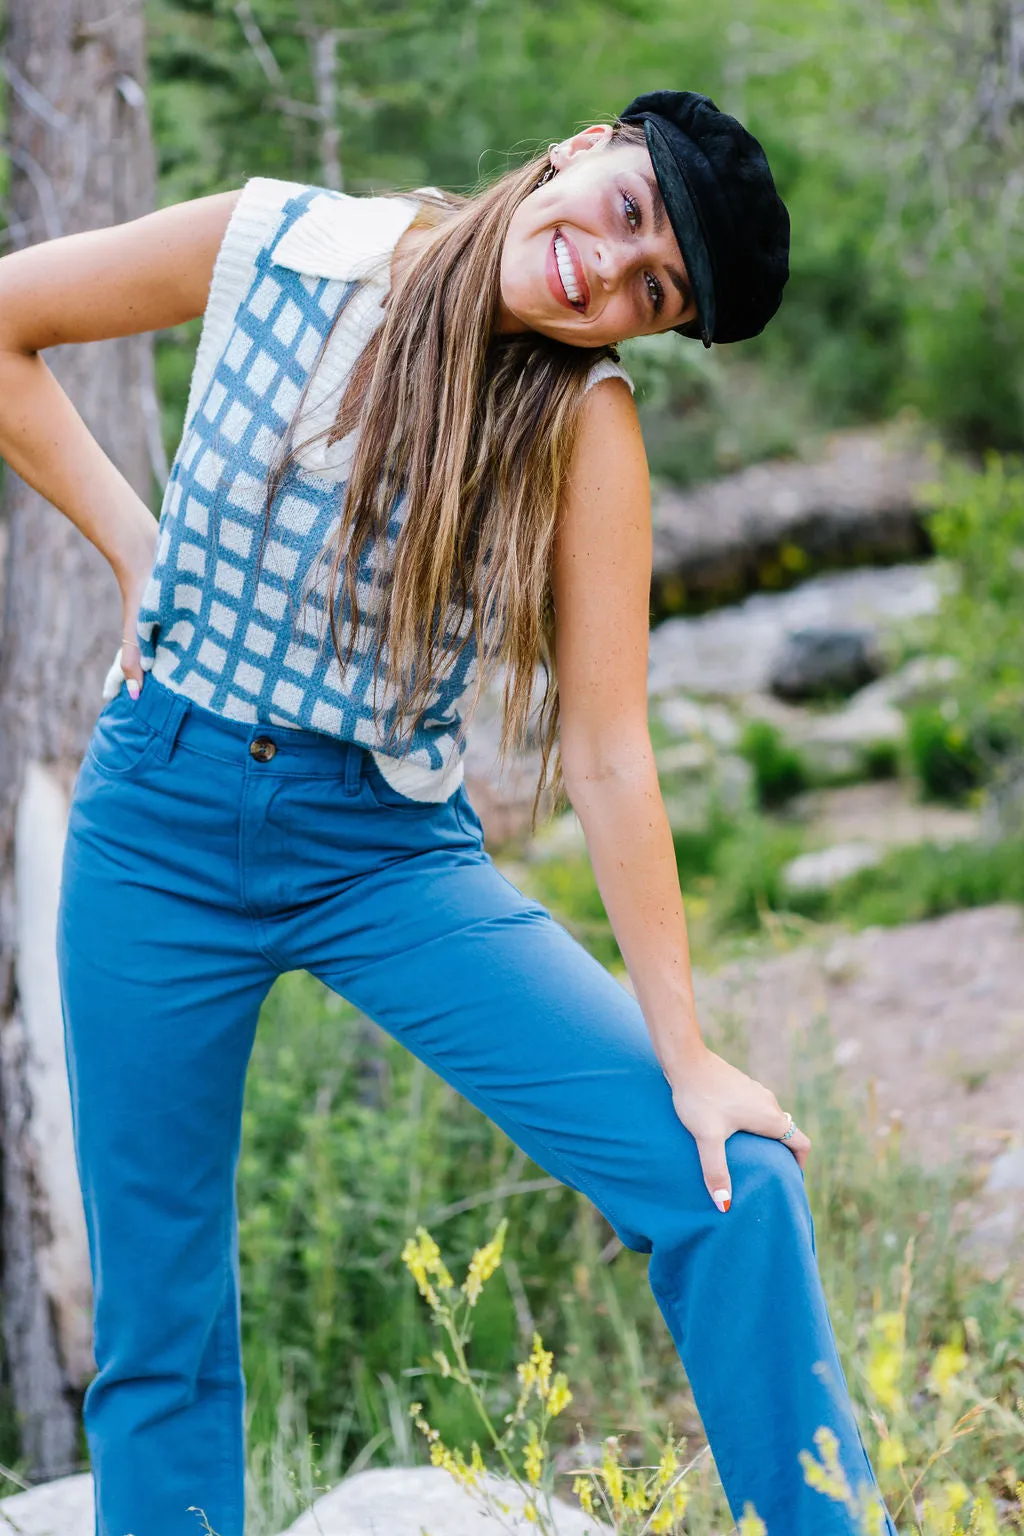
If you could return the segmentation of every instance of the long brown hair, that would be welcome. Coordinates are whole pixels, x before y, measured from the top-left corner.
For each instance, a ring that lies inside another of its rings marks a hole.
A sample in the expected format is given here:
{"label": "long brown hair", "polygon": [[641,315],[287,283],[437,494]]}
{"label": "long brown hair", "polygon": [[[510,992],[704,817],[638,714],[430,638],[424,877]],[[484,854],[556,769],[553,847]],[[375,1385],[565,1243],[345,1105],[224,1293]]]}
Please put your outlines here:
{"label": "long brown hair", "polygon": [[[470,195],[425,194],[412,225],[432,232],[410,259],[395,299],[353,366],[332,425],[294,446],[294,425],[302,413],[305,391],[268,477],[261,559],[274,499],[303,448],[324,437],[331,443],[353,431],[359,433],[340,517],[314,566],[329,560],[325,602],[339,667],[346,667],[361,627],[356,570],[367,540],[380,552],[400,494],[408,500],[392,563],[377,559],[368,608],[377,605],[375,675],[392,715],[383,750],[393,750],[405,725],[410,735],[431,702],[431,695],[470,641],[476,645],[476,688],[463,714],[460,741],[483,689],[499,665],[505,665],[500,759],[531,744],[529,726],[538,662],[546,677],[536,719],[541,768],[531,811],[531,831],[546,786],[557,804],[564,786],[557,743],[558,699],[550,577],[553,539],[574,446],[587,373],[598,358],[618,356],[613,347],[578,348],[533,332],[507,336],[494,333],[502,246],[512,215],[549,166],[545,153]],[[337,593],[342,567],[351,616],[347,646],[340,641]],[[615,122],[612,142],[644,143],[642,127]]]}

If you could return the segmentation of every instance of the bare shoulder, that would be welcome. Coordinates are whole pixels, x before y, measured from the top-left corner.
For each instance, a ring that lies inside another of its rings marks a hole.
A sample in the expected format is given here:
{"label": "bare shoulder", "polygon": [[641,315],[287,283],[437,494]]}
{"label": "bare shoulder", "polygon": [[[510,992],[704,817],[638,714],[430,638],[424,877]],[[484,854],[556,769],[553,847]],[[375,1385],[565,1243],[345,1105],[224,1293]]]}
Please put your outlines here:
{"label": "bare shoulder", "polygon": [[215,262],[241,188],[169,206],[126,223],[55,238],[0,258],[0,348],[30,353],[61,344],[85,342],[172,327],[204,313]]}
{"label": "bare shoulder", "polygon": [[584,396],[572,459],[569,490],[565,502],[566,510],[580,516],[599,516],[602,504],[614,503],[616,514],[620,516],[626,504],[634,504],[646,517],[650,496],[648,465],[636,404],[628,384],[620,376],[610,376],[595,383]]}

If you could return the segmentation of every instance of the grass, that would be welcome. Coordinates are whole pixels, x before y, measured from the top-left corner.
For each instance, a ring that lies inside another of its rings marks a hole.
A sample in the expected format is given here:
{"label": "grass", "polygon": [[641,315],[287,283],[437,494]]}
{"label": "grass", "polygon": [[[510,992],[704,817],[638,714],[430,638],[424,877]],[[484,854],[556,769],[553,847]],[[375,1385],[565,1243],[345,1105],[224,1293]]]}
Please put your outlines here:
{"label": "grass", "polygon": [[[662,1439],[668,1422],[690,1437],[690,1454],[703,1440],[675,1351],[646,1284],[646,1257],[621,1248],[590,1203],[546,1179],[501,1133],[430,1073],[415,1085],[409,1059],[387,1039],[360,1043],[354,1014],[325,1009],[329,1000],[308,976],[292,976],[268,1002],[251,1071],[243,1244],[247,1375],[254,1393],[250,1422],[250,1517],[254,1536],[280,1531],[324,1487],[363,1465],[399,1465],[423,1459],[412,1439],[407,1404],[418,1401],[447,1444],[468,1448],[480,1425],[438,1378],[430,1356],[436,1343],[400,1257],[402,1242],[420,1222],[441,1239],[452,1264],[463,1266],[503,1216],[509,1221],[505,1264],[476,1307],[473,1363],[496,1412],[504,1400],[502,1385],[537,1327],[568,1374],[575,1398],[561,1430],[563,1448],[575,1441],[577,1423],[590,1441],[615,1433],[634,1459]],[[833,1040],[823,1017],[798,1068],[794,1112],[816,1141],[807,1179],[825,1291],[869,1451],[879,1466],[884,1436],[901,1436],[906,1466],[882,1466],[880,1476],[894,1507],[936,1446],[936,1424],[946,1409],[986,1401],[973,1435],[956,1443],[925,1477],[918,1498],[957,1483],[1009,1500],[1008,1470],[1020,1465],[1024,1437],[1012,1405],[1024,1391],[1024,1319],[1013,1303],[1012,1282],[986,1282],[963,1261],[954,1210],[965,1185],[955,1170],[923,1170],[904,1160],[897,1139],[871,1134],[870,1104],[841,1095],[831,1060]],[[329,1036],[350,1069],[371,1048],[385,1061],[382,1096],[356,1116],[375,1156],[352,1159],[345,1094],[325,1118],[316,1100]],[[722,1531],[725,1504],[706,1457],[695,1477],[686,1530],[695,1536]],[[318,1260],[309,1266],[323,1214],[334,1209],[349,1238],[330,1247],[336,1297],[325,1314]],[[944,1399],[927,1387],[939,1350],[960,1344],[966,1357]],[[284,1163],[306,1165],[302,1190],[274,1178],[267,1148],[291,1126]],[[887,1365],[885,1319],[898,1312],[906,1285],[908,1246],[913,1258],[902,1348]],[[252,1182],[262,1174],[280,1242],[271,1252]],[[282,1118],[282,1074],[287,1070],[295,1112]],[[717,1043],[743,1066],[742,1038]],[[900,1402],[881,1400],[895,1371]]]}

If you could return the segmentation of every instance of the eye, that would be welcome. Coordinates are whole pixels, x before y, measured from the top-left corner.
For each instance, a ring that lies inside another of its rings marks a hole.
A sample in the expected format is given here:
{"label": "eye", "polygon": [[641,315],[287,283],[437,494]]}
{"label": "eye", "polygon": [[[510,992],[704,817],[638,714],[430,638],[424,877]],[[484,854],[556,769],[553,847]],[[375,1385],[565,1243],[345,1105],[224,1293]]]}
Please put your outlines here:
{"label": "eye", "polygon": [[647,273],[645,279],[655,315],[660,314],[664,299],[664,292],[662,286],[652,274]]}
{"label": "eye", "polygon": [[[635,233],[640,226],[642,219],[640,206],[632,196],[620,188],[627,223],[631,231]],[[655,317],[660,313],[664,300],[664,292],[661,284],[651,273],[647,273],[644,280]]]}
{"label": "eye", "polygon": [[640,226],[641,218],[641,212],[639,206],[631,196],[620,189],[626,214],[627,223],[633,233]]}

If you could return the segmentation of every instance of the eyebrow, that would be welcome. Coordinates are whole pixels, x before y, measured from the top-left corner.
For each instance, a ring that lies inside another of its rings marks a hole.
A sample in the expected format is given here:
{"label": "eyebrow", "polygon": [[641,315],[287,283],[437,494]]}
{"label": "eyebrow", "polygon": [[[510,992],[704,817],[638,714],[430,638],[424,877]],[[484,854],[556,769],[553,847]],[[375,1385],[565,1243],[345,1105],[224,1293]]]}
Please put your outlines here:
{"label": "eyebrow", "polygon": [[[667,221],[667,214],[661,190],[654,176],[646,171],[640,172],[648,187],[651,199],[654,231],[658,235],[664,231]],[[688,310],[693,300],[692,289],[679,271],[666,264],[665,270],[679,293],[681,301],[680,317]]]}

